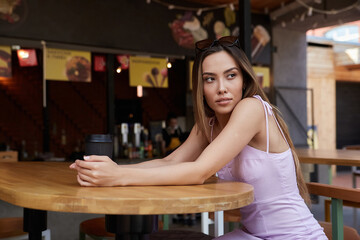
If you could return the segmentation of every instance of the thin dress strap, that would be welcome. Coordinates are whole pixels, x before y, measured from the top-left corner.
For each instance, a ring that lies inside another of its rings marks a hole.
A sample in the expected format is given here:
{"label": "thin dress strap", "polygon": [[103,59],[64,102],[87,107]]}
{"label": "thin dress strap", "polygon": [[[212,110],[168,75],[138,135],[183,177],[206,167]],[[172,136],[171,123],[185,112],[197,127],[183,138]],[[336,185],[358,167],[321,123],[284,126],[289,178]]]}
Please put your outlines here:
{"label": "thin dress strap", "polygon": [[269,129],[268,118],[268,114],[273,116],[278,127],[284,139],[289,147],[290,147],[286,138],[284,134],[282,128],[281,130],[280,124],[279,124],[275,115],[272,110],[272,108],[270,104],[262,99],[259,95],[254,95],[255,98],[259,99],[262,103],[264,108],[266,120],[266,124],[267,142],[267,148],[266,152],[269,153]]}
{"label": "thin dress strap", "polygon": [[215,117],[211,117],[213,118],[210,118],[209,123],[210,128],[211,126],[210,138],[210,142],[212,142],[213,138],[213,128],[215,121]]}

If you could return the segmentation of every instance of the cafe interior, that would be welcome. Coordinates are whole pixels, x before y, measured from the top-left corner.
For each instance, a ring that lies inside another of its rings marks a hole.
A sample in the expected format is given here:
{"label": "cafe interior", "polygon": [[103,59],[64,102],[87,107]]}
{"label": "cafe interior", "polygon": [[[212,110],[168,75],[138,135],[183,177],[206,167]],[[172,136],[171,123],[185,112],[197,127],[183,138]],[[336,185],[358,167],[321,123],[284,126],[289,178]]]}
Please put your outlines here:
{"label": "cafe interior", "polygon": [[[231,35],[238,36],[242,47],[249,58],[260,83],[271,102],[279,108],[289,128],[290,134],[296,148],[354,151],[360,161],[360,118],[360,0],[185,0],[75,1],[10,0],[0,2],[0,162],[71,162],[84,156],[85,138],[90,134],[112,134],[114,160],[120,164],[144,161],[164,155],[161,149],[161,131],[166,125],[167,116],[171,113],[177,116],[178,124],[184,133],[189,133],[194,123],[191,79],[193,62],[195,57],[194,42],[208,38],[213,39]],[[326,183],[351,188],[352,199],[344,199],[343,222],[357,238],[346,238],[347,230],[343,229],[345,238],[333,239],[360,239],[360,214],[355,213],[360,201],[360,193],[355,191],[359,164],[312,164],[308,162],[302,165],[306,181]],[[47,228],[51,230],[51,240],[78,239],[79,224],[100,214],[49,211]],[[172,215],[164,217],[159,222],[168,229],[183,229],[204,232],[201,222],[209,222],[211,226],[215,222],[198,216],[195,226],[183,226],[172,222]],[[1,200],[0,205],[0,220],[12,217],[22,217],[22,207]],[[311,210],[317,220],[324,221],[326,196],[314,196]],[[225,232],[231,230],[231,217],[224,212]],[[205,233],[215,236],[218,232],[211,229]],[[235,224],[241,225],[241,217],[237,216]]]}

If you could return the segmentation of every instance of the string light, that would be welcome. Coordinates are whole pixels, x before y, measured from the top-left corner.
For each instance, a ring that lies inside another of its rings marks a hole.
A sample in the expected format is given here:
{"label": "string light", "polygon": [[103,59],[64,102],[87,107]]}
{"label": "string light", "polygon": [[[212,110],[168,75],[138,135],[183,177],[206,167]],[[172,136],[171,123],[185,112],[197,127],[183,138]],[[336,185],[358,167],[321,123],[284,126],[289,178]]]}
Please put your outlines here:
{"label": "string light", "polygon": [[[360,11],[360,0],[356,1],[348,6],[344,7],[345,8],[337,9],[325,10],[316,8],[313,6],[308,5],[304,0],[296,0],[296,4],[297,3],[306,8],[306,11],[301,14],[299,18],[298,14],[295,18],[290,19],[288,22],[295,23],[296,19],[299,19],[302,23],[308,15],[310,17],[314,15],[314,13],[316,13],[328,15],[333,15],[348,11],[354,9],[359,9]],[[281,15],[277,14],[270,13],[271,19],[274,21],[276,21],[278,17],[285,13],[279,14]],[[282,27],[286,27],[286,23],[283,19],[279,21]],[[318,26],[318,22],[316,22],[312,24],[312,28],[316,28]],[[324,1],[320,0],[315,0],[314,1],[316,4],[320,4]],[[281,3],[281,8],[285,8],[284,2]],[[341,20],[342,19],[338,20],[339,24],[343,21]],[[291,9],[295,8],[292,5],[290,9]]]}
{"label": "string light", "polygon": [[323,14],[335,15],[336,14],[350,10],[359,6],[359,1],[356,1],[352,4],[348,6],[341,9],[337,9],[337,10],[334,9],[330,10],[326,10],[314,8],[311,6],[307,4],[301,0],[296,0],[296,2],[305,7],[308,9],[313,9],[310,11]]}
{"label": "string light", "polygon": [[229,7],[233,12],[235,9],[234,4],[232,2],[230,5],[229,3]]}
{"label": "string light", "polygon": [[300,22],[301,20],[303,22],[305,19],[305,14],[303,13],[300,18]]}
{"label": "string light", "polygon": [[[215,6],[203,7],[200,8],[196,7],[187,7],[178,5],[170,4],[162,0],[146,0],[148,4],[148,1],[157,3],[161,5],[165,6],[170,10],[180,10],[197,12],[198,15],[206,11],[210,11],[223,8],[227,8],[228,6],[233,12],[235,9],[235,5],[238,4],[238,1],[234,1],[231,3],[223,4]],[[200,12],[199,14],[199,10],[201,10]]]}
{"label": "string light", "polygon": [[308,10],[307,16],[308,14],[308,16],[312,16],[313,8],[311,6]]}
{"label": "string light", "polygon": [[120,66],[116,69],[117,74],[118,73],[121,73],[122,69]]}

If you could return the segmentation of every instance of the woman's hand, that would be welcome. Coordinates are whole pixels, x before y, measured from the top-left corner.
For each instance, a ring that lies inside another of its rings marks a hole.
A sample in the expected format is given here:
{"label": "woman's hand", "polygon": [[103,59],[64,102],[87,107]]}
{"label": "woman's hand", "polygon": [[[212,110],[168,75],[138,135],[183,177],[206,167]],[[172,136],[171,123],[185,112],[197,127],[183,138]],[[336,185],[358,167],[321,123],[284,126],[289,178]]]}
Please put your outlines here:
{"label": "woman's hand", "polygon": [[84,156],[84,160],[77,160],[72,164],[70,166],[71,169],[77,170],[78,173],[77,178],[78,181],[81,186],[110,186],[121,185],[118,184],[120,177],[118,173],[119,166],[108,157],[104,156],[90,155],[92,156]]}

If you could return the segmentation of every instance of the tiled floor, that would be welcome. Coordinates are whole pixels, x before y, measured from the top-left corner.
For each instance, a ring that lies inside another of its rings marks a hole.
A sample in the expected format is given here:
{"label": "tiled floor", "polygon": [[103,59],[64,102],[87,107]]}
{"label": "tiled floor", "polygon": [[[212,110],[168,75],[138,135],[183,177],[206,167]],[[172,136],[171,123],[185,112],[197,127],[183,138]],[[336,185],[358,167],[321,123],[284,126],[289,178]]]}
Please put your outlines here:
{"label": "tiled floor", "polygon": [[[343,207],[344,220],[344,224],[355,228],[360,234],[360,209],[356,209],[348,207]],[[352,187],[352,175],[350,171],[337,172],[336,176],[334,176],[332,184],[334,185],[348,187]],[[199,218],[194,226],[188,226],[181,223],[170,223],[170,229],[177,229],[197,231],[201,231],[201,220]],[[320,203],[312,205],[311,209],[316,219],[320,220],[324,220],[324,206],[323,201],[320,197]],[[209,234],[213,236],[214,226],[210,224],[209,230]],[[357,185],[360,189],[360,176],[357,180]],[[228,225],[225,224],[225,233],[228,229]]]}

